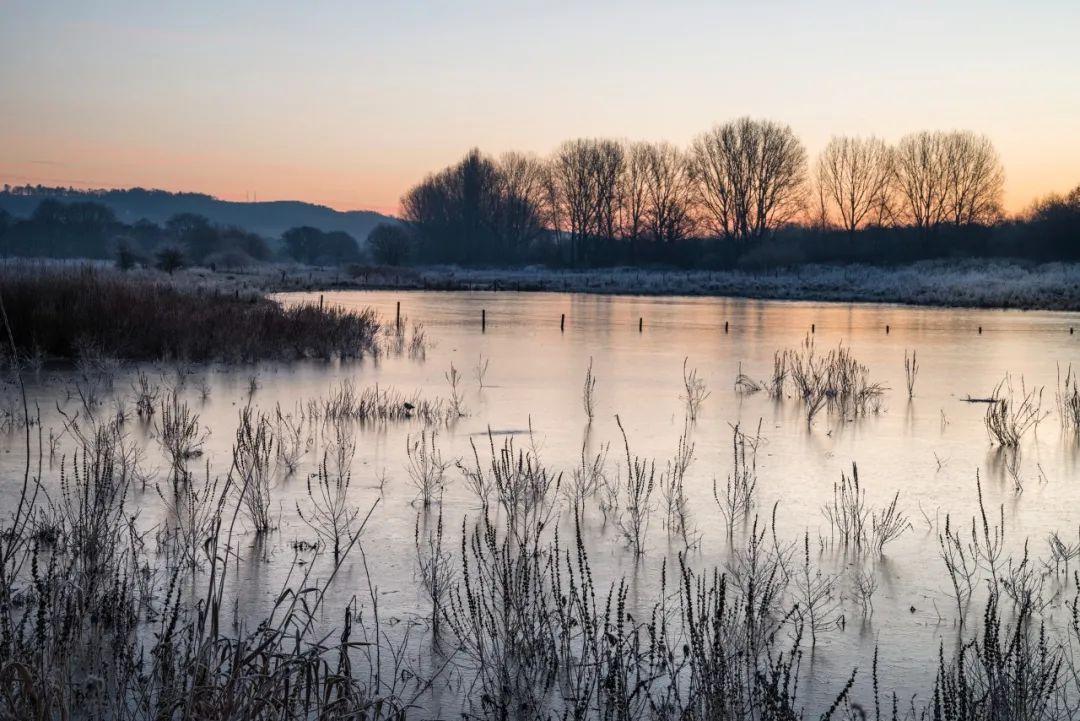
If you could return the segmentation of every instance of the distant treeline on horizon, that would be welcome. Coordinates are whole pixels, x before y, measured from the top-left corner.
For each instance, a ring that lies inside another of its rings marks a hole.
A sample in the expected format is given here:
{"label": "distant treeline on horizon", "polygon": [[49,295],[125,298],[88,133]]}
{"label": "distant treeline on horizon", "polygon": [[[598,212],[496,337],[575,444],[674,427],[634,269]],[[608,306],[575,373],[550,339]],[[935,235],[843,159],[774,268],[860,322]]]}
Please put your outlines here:
{"label": "distant treeline on horizon", "polygon": [[255,264],[283,260],[322,265],[335,265],[360,261],[364,256],[356,239],[342,231],[325,231],[309,226],[290,228],[278,239],[269,239],[240,227],[217,224],[200,215],[189,213],[174,214],[161,225],[144,219],[131,224],[120,222],[110,207],[95,201],[63,201],[48,197],[39,202],[28,218],[17,218],[0,208],[0,253],[5,256],[24,257],[115,259],[123,266],[159,264],[170,270],[189,265],[201,265],[226,268],[241,268]]}
{"label": "distant treeline on horizon", "polygon": [[[0,208],[0,253],[7,256],[115,258],[123,265],[154,261],[171,266],[189,263],[229,267],[281,260],[323,265],[352,263],[498,265],[542,264],[554,267],[657,266],[717,269],[769,269],[811,263],[890,264],[937,258],[1004,257],[1038,261],[1080,261],[1080,187],[1036,201],[1029,210],[1010,218],[1002,210],[1004,170],[990,139],[968,131],[924,131],[903,137],[894,146],[874,137],[835,137],[810,165],[804,146],[787,125],[744,117],[712,128],[683,149],[670,144],[587,138],[567,141],[547,158],[510,152],[493,159],[474,148],[460,162],[427,176],[403,196],[401,221],[371,213],[344,214],[304,203],[273,203],[273,231],[298,215],[323,223],[358,222],[356,235],[299,223],[269,238],[247,224],[215,222],[198,213],[176,213],[160,223],[145,219],[125,224],[100,198],[137,191],[80,191],[29,187],[4,189],[0,201],[42,197],[28,217],[16,217]],[[199,194],[162,194],[167,197],[195,198],[250,210],[265,204],[229,204]]]}

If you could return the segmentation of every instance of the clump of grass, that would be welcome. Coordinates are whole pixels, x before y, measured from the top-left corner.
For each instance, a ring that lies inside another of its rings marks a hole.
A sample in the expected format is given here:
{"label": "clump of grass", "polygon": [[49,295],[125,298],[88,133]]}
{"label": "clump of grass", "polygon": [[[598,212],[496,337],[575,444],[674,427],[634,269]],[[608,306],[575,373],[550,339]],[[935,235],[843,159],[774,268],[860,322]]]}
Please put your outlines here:
{"label": "clump of grass", "polygon": [[[345,548],[351,546],[354,540],[354,528],[361,509],[349,503],[348,495],[351,482],[351,464],[355,447],[346,431],[339,434],[333,454],[326,452],[315,474],[309,475],[306,486],[307,499],[306,510],[298,502],[296,507],[298,515],[318,537],[321,543],[331,549],[335,561],[340,558]],[[331,457],[334,461],[334,469],[329,468]]]}
{"label": "clump of grass", "polygon": [[473,370],[474,376],[478,384],[479,388],[483,389],[485,386],[485,379],[489,367],[490,359],[488,358],[484,358],[481,353]]}
{"label": "clump of grass", "polygon": [[452,362],[449,369],[444,375],[449,388],[447,414],[447,420],[454,420],[465,416],[467,413],[464,403],[463,391],[461,387],[462,381],[462,376]]}
{"label": "clump of grass", "polygon": [[587,452],[588,441],[586,438],[582,444],[579,463],[571,472],[569,481],[563,487],[564,493],[572,508],[579,514],[584,512],[588,500],[596,495],[607,483],[607,456],[609,448],[607,444],[602,444],[594,455]]}
{"label": "clump of grass", "polygon": [[208,433],[200,428],[198,414],[192,411],[186,402],[181,400],[175,391],[168,394],[168,398],[161,401],[157,432],[159,441],[171,463],[171,469],[176,479],[186,474],[188,460],[202,454],[202,446]]}
{"label": "clump of grass", "polygon": [[1041,407],[1043,387],[1032,388],[1029,392],[1022,378],[1019,393],[1015,390],[1010,376],[1006,376],[995,388],[984,418],[985,427],[992,443],[1005,447],[1017,447],[1026,433],[1035,427],[1046,416]]}
{"label": "clump of grass", "polygon": [[189,361],[359,357],[376,351],[379,322],[373,310],[356,312],[310,303],[284,305],[258,294],[234,294],[201,287],[185,287],[181,282],[87,266],[61,266],[6,263],[0,266],[0,281],[18,355],[37,350],[49,357],[77,359],[81,348],[93,347],[112,357],[134,360],[185,359]]}
{"label": "clump of grass", "polygon": [[684,393],[682,397],[686,406],[686,413],[691,422],[696,422],[699,413],[704,402],[710,395],[705,382],[699,375],[696,368],[688,368],[688,358],[684,358],[683,369],[683,377]]}
{"label": "clump of grass", "polygon": [[885,546],[898,538],[910,525],[908,518],[898,507],[899,491],[894,495],[889,505],[879,509],[872,509],[866,502],[865,491],[860,485],[857,465],[853,463],[851,476],[842,473],[840,482],[834,484],[833,499],[823,507],[822,511],[830,525],[830,537],[845,547],[857,551],[872,550],[879,554],[883,553]]}
{"label": "clump of grass", "polygon": [[195,571],[211,560],[205,556],[205,543],[212,537],[226,497],[221,492],[220,478],[211,476],[208,465],[201,485],[197,485],[189,473],[183,484],[174,484],[168,491],[157,486],[156,490],[167,512],[166,521],[157,534],[158,546],[166,553],[166,567],[185,567]]}
{"label": "clump of grass", "polygon": [[904,360],[906,384],[909,400],[914,398],[914,390],[919,368],[917,360],[917,351],[912,350],[909,357],[908,351],[905,348],[905,358]]}
{"label": "clump of grass", "polygon": [[878,580],[873,569],[859,566],[854,569],[852,582],[855,598],[864,619],[868,618],[873,615],[874,608],[873,603],[873,598],[878,588]]}
{"label": "clump of grass", "polygon": [[984,504],[980,475],[976,472],[976,484],[978,515],[971,518],[970,530],[966,535],[960,525],[954,525],[950,516],[946,515],[944,528],[939,534],[940,554],[949,575],[951,590],[957,609],[959,626],[965,624],[966,610],[980,579],[985,579],[989,588],[1000,590],[1006,535],[1004,504],[1000,505],[997,522],[993,524]]}
{"label": "clump of grass", "polygon": [[774,351],[773,370],[772,375],[767,385],[768,395],[775,400],[779,400],[783,398],[785,385],[788,378],[788,351]]}
{"label": "clump of grass", "polygon": [[441,496],[445,481],[445,473],[451,462],[444,461],[437,443],[437,431],[433,430],[429,433],[425,429],[417,439],[407,435],[406,444],[406,452],[408,460],[407,471],[410,479],[417,490],[418,499],[423,507],[429,507],[437,495]]}
{"label": "clump of grass", "polygon": [[736,424],[732,429],[732,446],[733,468],[727,479],[724,496],[721,498],[715,476],[713,482],[713,496],[725,519],[728,529],[728,536],[732,538],[736,526],[741,525],[749,517],[755,502],[755,492],[757,484],[757,449],[761,441],[761,421],[759,420],[757,432],[752,438],[742,431],[740,425]]}
{"label": "clump of grass", "polygon": [[430,620],[433,639],[438,643],[441,637],[442,621],[445,614],[448,600],[456,578],[452,555],[444,549],[444,529],[442,503],[440,503],[434,529],[428,528],[429,516],[418,511],[414,533],[414,544],[416,549],[420,586],[430,602],[431,610]]}
{"label": "clump of grass", "polygon": [[417,359],[421,359],[425,358],[429,343],[423,323],[419,322],[413,322],[408,348],[408,353],[411,358]]}
{"label": "clump of grass", "polygon": [[327,397],[318,402],[309,405],[308,417],[313,420],[372,422],[406,421],[415,418],[429,424],[439,422],[448,417],[449,410],[440,399],[431,400],[422,398],[418,392],[409,396],[392,387],[375,385],[358,390],[352,380],[346,379],[333,389]]}
{"label": "clump of grass", "polygon": [[984,718],[1021,719],[1054,717],[1065,661],[1063,652],[1050,646],[1047,641],[1045,628],[1040,624],[1036,633],[1031,603],[1019,603],[1011,628],[1004,622],[999,608],[1000,594],[994,590],[990,595],[985,609],[981,636],[962,644],[954,659],[946,661],[943,651],[939,654],[938,672],[933,691],[934,710],[943,718]]}
{"label": "clump of grass", "polygon": [[664,525],[669,534],[680,537],[687,548],[694,544],[691,538],[695,535],[691,525],[689,504],[685,489],[685,480],[687,472],[694,458],[695,444],[688,439],[688,428],[684,427],[684,431],[679,437],[674,457],[668,461],[659,482],[661,497],[665,511]]}
{"label": "clump of grass", "polygon": [[816,646],[817,634],[836,624],[839,613],[836,591],[836,579],[832,576],[812,567],[810,557],[809,533],[805,531],[803,542],[803,565],[794,575],[795,596],[797,612],[802,616],[805,627],[809,629],[811,637],[811,647]]}
{"label": "clump of grass", "polygon": [[590,357],[585,376],[583,387],[582,398],[584,410],[589,423],[593,422],[595,411],[595,391],[597,380],[593,373],[593,359]]}
{"label": "clump of grass", "polygon": [[276,456],[279,464],[283,466],[287,475],[295,473],[302,459],[308,451],[310,446],[310,439],[304,435],[305,419],[301,411],[297,409],[292,412],[283,412],[281,407],[278,403],[275,409],[276,427]]}
{"label": "clump of grass", "polygon": [[[1076,543],[1069,543],[1062,539],[1057,531],[1053,531],[1049,533],[1048,542],[1050,548],[1051,558],[1055,575],[1059,574],[1063,567],[1065,577],[1069,577],[1069,564],[1076,559],[1080,557],[1080,540]],[[1077,535],[1080,536],[1080,530]]]}
{"label": "clump of grass", "polygon": [[653,508],[651,498],[656,483],[655,472],[655,463],[631,454],[628,437],[617,415],[617,424],[623,437],[626,460],[626,478],[621,484],[621,495],[618,514],[615,519],[615,525],[626,542],[636,556],[644,555],[646,537]]}
{"label": "clump of grass", "polygon": [[1072,369],[1072,365],[1068,364],[1063,380],[1060,371],[1060,364],[1057,368],[1057,384],[1056,399],[1063,432],[1080,437],[1080,384]]}
{"label": "clump of grass", "polygon": [[151,382],[149,376],[144,372],[140,371],[132,387],[136,400],[136,412],[140,418],[147,419],[153,416],[158,398],[160,394],[160,387]]}
{"label": "clump of grass", "polygon": [[458,466],[465,475],[467,484],[476,494],[484,512],[494,509],[500,512],[508,532],[521,542],[535,537],[555,519],[563,475],[549,470],[540,459],[533,443],[527,451],[516,447],[513,437],[508,437],[499,448],[495,446],[493,433],[488,429],[490,458],[482,462],[478,451],[473,443],[474,462],[470,467],[459,462]]}
{"label": "clump of grass", "polygon": [[270,421],[265,416],[255,413],[249,405],[241,410],[239,424],[233,449],[233,467],[238,474],[239,492],[245,514],[255,533],[264,534],[275,526],[271,515],[272,457],[274,441]]}
{"label": "clump of grass", "polygon": [[742,372],[742,364],[740,363],[734,386],[736,393],[747,395],[755,394],[765,389],[765,384],[759,382],[755,380],[750,376]]}
{"label": "clump of grass", "polygon": [[[841,345],[824,355],[818,354],[812,337],[807,336],[799,349],[788,350],[781,356],[777,356],[774,382],[782,386],[783,380],[776,380],[790,377],[796,396],[804,402],[808,427],[820,411],[827,408],[833,412],[846,417],[857,417],[879,412],[885,387],[878,383],[870,381],[868,368],[856,360],[849,349]],[[773,388],[773,396],[779,398],[782,394],[782,388]]]}

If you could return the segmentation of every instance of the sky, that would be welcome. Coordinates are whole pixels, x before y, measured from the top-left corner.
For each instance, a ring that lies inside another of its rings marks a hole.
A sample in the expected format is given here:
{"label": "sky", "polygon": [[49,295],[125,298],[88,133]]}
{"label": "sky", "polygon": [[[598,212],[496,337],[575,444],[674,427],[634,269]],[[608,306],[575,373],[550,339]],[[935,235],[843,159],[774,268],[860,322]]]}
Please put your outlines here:
{"label": "sky", "polygon": [[989,135],[1006,165],[1006,209],[1020,211],[1037,197],[1080,185],[1080,1],[960,2],[586,2],[283,1],[114,2],[107,0],[0,0],[0,183],[103,187],[148,187],[205,192],[230,200],[302,199],[339,208],[396,212],[401,194],[424,175],[453,162],[472,146],[493,154],[515,149],[545,156],[566,138],[595,136],[670,141],[683,146],[716,123],[746,115],[785,121],[801,137],[812,159],[832,135],[875,135],[891,141],[916,130],[966,128]]}

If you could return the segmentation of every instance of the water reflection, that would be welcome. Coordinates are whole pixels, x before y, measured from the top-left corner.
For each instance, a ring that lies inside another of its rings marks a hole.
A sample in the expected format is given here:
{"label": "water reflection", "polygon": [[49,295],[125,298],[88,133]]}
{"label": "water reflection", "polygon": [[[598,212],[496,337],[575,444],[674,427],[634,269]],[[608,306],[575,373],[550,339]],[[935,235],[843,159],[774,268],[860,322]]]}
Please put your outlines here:
{"label": "water reflection", "polygon": [[[855,665],[867,668],[875,643],[899,695],[928,688],[940,638],[951,644],[956,631],[944,584],[937,529],[946,513],[967,520],[976,510],[976,472],[981,474],[985,505],[1005,516],[1010,550],[1021,551],[1026,538],[1044,556],[1048,532],[1078,527],[1077,441],[1063,436],[1053,415],[1026,437],[1018,454],[991,449],[983,424],[985,406],[960,399],[987,396],[1008,372],[1052,393],[1058,366],[1077,358],[1076,315],[734,300],[507,293],[323,293],[326,302],[353,308],[372,306],[392,320],[398,301],[410,322],[422,321],[433,344],[422,359],[393,355],[347,363],[196,369],[210,393],[190,382],[182,392],[209,431],[199,469],[209,460],[211,474],[225,475],[240,411],[250,401],[265,411],[299,409],[346,379],[362,387],[378,384],[443,399],[451,392],[445,375],[452,364],[459,370],[465,415],[439,432],[443,457],[474,463],[474,445],[482,458],[509,437],[521,448],[533,443],[546,464],[567,475],[609,444],[608,466],[625,474],[626,461],[617,413],[635,454],[663,466],[674,457],[685,423],[683,361],[697,370],[710,393],[688,435],[695,455],[686,472],[687,509],[697,538],[690,553],[695,566],[728,568],[734,561],[713,489],[732,473],[732,425],[763,429],[758,459],[757,523],[776,526],[777,543],[809,546],[814,562],[846,575],[859,561],[828,542],[829,528],[822,511],[840,477],[856,462],[870,506],[887,504],[896,492],[912,526],[878,563],[872,614],[857,612],[851,586],[843,586],[843,629],[822,633],[807,669],[809,689],[824,699]],[[406,472],[405,444],[421,427],[414,422],[359,425],[350,496],[363,509],[379,504],[362,538],[373,585],[368,589],[361,557],[350,557],[325,602],[327,624],[337,624],[339,609],[374,596],[383,619],[403,630],[428,614],[416,581],[416,494]],[[733,380],[740,371],[765,381],[779,349],[798,347],[811,332],[818,349],[844,344],[888,390],[881,411],[849,420],[822,412],[808,428],[799,402],[736,393]],[[321,453],[321,441],[306,454],[295,474],[279,476],[273,491],[277,529],[263,539],[241,534],[231,595],[241,616],[256,618],[270,610],[298,553],[292,543],[311,534],[295,511]],[[668,537],[657,508],[640,559],[629,553],[604,515],[596,511],[582,521],[598,585],[626,576],[629,605],[644,615],[657,597],[661,567],[672,568],[688,543]],[[459,551],[461,526],[476,519],[479,506],[452,465],[444,502],[447,546]],[[62,390],[71,373],[48,370],[31,382],[32,399],[42,410],[45,433],[63,428],[54,407],[77,403]],[[3,454],[3,499],[13,499],[21,465],[18,436],[11,436]],[[152,485],[130,499],[148,525],[168,512]],[[441,685],[429,701],[432,712],[451,716],[459,693]],[[591,360],[596,378],[594,421],[586,418],[582,397],[585,372]],[[907,399],[903,354],[917,348],[920,368],[912,400]],[[132,424],[133,434],[151,455],[157,452],[153,424]],[[130,388],[136,370],[126,368],[113,382],[120,392]],[[421,663],[438,668],[443,658],[436,652],[416,654]],[[481,357],[489,361],[481,389],[473,373]],[[733,542],[743,544],[756,519],[748,518]],[[420,509],[420,529],[430,528],[432,518]],[[155,461],[159,481],[168,468],[159,457]],[[310,569],[315,579],[327,572],[324,565]]]}

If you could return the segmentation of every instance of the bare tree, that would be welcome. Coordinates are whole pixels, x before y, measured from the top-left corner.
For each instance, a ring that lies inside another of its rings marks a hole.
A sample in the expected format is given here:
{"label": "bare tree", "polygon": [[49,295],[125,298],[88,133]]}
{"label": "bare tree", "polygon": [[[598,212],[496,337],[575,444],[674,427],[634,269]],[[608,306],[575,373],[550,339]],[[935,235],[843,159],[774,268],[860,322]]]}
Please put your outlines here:
{"label": "bare tree", "polygon": [[561,218],[561,224],[570,232],[571,254],[574,260],[583,260],[588,253],[588,240],[597,238],[610,239],[615,237],[619,219],[620,181],[624,166],[624,147],[616,141],[603,139],[576,139],[564,143],[556,152],[551,164],[551,170],[557,190],[556,196],[558,200],[556,211]]}
{"label": "bare tree", "polygon": [[619,193],[620,181],[624,167],[624,150],[622,144],[612,140],[601,139],[594,142],[593,154],[594,158],[592,177],[595,189],[596,206],[595,217],[596,235],[604,239],[612,239],[616,236],[620,198]]}
{"label": "bare tree", "polygon": [[895,154],[895,178],[904,218],[917,228],[929,228],[945,223],[960,225],[991,222],[1000,217],[1004,175],[998,156],[989,138],[967,131],[924,131],[901,138]]}
{"label": "bare tree", "polygon": [[947,186],[944,211],[947,221],[959,226],[994,222],[1001,216],[1004,173],[998,154],[988,137],[968,131],[955,131],[947,134],[944,138]]}
{"label": "bare tree", "polygon": [[923,131],[905,136],[897,144],[894,156],[894,172],[900,217],[917,228],[924,229],[935,227],[944,220],[947,182],[944,133]]}
{"label": "bare tree", "polygon": [[695,139],[690,152],[691,169],[705,218],[719,235],[743,242],[761,237],[794,217],[803,207],[807,164],[805,150],[789,126],[770,121],[742,118],[716,127]]}
{"label": "bare tree", "polygon": [[542,161],[533,156],[512,152],[502,155],[497,162],[497,204],[495,224],[498,230],[497,234],[503,245],[503,252],[506,257],[512,257],[540,237],[549,220],[546,211],[547,206],[548,169]]}
{"label": "bare tree", "polygon": [[882,224],[888,217],[893,168],[892,152],[883,140],[873,137],[833,137],[817,158],[817,185],[822,208],[822,217],[826,224],[832,224],[834,217],[837,223],[850,234],[865,226]]}
{"label": "bare tree", "polygon": [[551,162],[552,184],[551,194],[554,198],[554,215],[561,220],[561,224],[569,234],[571,260],[577,260],[579,249],[592,230],[593,209],[595,205],[594,188],[590,174],[590,140],[579,139],[564,142],[556,152]]}
{"label": "bare tree", "polygon": [[646,217],[648,157],[651,146],[645,142],[628,143],[624,148],[625,165],[620,184],[621,236],[633,244],[642,239],[646,231]]}
{"label": "bare tree", "polygon": [[683,153],[667,142],[645,146],[644,153],[646,196],[646,218],[651,237],[657,242],[670,243],[682,240],[690,233],[693,223],[691,212],[693,189],[688,162]]}

